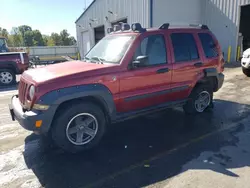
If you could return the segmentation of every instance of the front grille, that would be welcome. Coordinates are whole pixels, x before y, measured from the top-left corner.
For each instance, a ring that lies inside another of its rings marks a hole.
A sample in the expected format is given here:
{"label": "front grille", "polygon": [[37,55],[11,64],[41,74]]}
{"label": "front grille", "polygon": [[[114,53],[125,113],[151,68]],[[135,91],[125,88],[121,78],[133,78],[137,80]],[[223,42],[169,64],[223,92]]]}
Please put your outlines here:
{"label": "front grille", "polygon": [[25,81],[21,79],[19,83],[19,87],[18,90],[19,95],[18,96],[21,103],[21,104],[25,105],[26,95],[28,87],[28,85]]}

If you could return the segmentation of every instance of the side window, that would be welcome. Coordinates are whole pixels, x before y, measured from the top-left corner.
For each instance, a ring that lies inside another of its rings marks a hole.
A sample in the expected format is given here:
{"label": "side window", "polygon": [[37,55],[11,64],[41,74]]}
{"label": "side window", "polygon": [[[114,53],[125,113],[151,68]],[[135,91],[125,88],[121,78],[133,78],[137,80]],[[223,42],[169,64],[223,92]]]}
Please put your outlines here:
{"label": "side window", "polygon": [[218,54],[216,45],[211,35],[206,33],[199,33],[198,35],[202,44],[203,49],[206,56],[208,58],[218,57],[219,54]]}
{"label": "side window", "polygon": [[134,59],[139,56],[148,56],[148,66],[156,65],[161,64],[166,64],[167,62],[167,54],[165,42],[165,39],[163,35],[152,35],[150,36],[143,39],[143,40],[137,49],[135,55],[134,54]]}
{"label": "side window", "polygon": [[173,33],[175,34],[171,34],[171,38],[174,50],[175,60],[176,62],[180,62],[187,61],[195,60],[199,59],[199,54],[197,48],[197,47],[193,34],[185,33]]}

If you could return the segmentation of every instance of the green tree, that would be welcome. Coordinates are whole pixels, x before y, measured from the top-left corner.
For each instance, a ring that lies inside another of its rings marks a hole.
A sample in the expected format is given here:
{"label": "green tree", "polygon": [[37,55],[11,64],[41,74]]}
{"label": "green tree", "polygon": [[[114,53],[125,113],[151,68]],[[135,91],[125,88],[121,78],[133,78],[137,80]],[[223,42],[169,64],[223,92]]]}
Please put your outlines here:
{"label": "green tree", "polygon": [[70,45],[75,45],[76,43],[76,41],[74,37],[72,35],[70,38],[69,36],[70,42],[69,46]]}
{"label": "green tree", "polygon": [[21,47],[23,43],[22,38],[23,37],[19,34],[12,34],[14,35],[9,35],[8,40],[7,39],[8,46],[13,47]]}
{"label": "green tree", "polygon": [[41,32],[39,30],[35,30],[31,32],[33,32],[33,42],[35,46],[44,46],[45,45]]}
{"label": "green tree", "polygon": [[0,26],[0,36],[7,38],[8,38],[9,33],[8,32],[5,28],[1,28]]}
{"label": "green tree", "polygon": [[24,34],[23,41],[24,39],[24,44],[25,46],[29,46],[29,47],[34,45],[34,41],[33,40],[34,36],[33,31],[26,31]]}
{"label": "green tree", "polygon": [[65,46],[70,45],[70,41],[69,37],[70,35],[66,29],[65,29],[61,31],[60,34],[62,42],[62,46],[63,45]]}
{"label": "green tree", "polygon": [[63,45],[62,42],[61,36],[57,33],[52,33],[51,36],[52,41],[53,39],[54,45],[59,46],[59,45]]}
{"label": "green tree", "polygon": [[11,33],[8,38],[8,45],[14,47],[18,47],[23,46],[23,39],[19,30],[17,27],[13,27],[11,31]]}
{"label": "green tree", "polygon": [[47,46],[55,46],[54,40],[50,37],[47,42]]}
{"label": "green tree", "polygon": [[25,32],[30,31],[32,31],[32,28],[30,26],[24,25],[22,25],[18,27],[18,29],[20,32],[22,36],[23,38],[25,34]]}
{"label": "green tree", "polygon": [[76,41],[74,37],[70,36],[70,35],[66,29],[62,30],[60,34],[56,33],[52,33],[50,36],[46,35],[42,35],[40,31],[38,30],[32,30],[31,26],[26,25],[22,25],[18,27],[13,27],[10,33],[9,34],[7,30],[0,27],[0,36],[5,36],[3,37],[9,38],[8,43],[9,46],[17,47],[24,46],[45,46],[43,45],[52,46],[58,46],[62,45],[64,46],[71,45],[75,45]]}
{"label": "green tree", "polygon": [[44,45],[47,45],[49,40],[50,36],[46,35],[42,35],[43,41],[44,41]]}

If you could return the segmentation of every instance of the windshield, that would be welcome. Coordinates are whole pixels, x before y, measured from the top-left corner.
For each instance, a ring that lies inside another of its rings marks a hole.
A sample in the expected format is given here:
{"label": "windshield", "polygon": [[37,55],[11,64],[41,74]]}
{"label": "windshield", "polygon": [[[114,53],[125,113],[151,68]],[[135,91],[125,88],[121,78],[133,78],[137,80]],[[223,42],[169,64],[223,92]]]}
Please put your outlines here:
{"label": "windshield", "polygon": [[104,38],[100,41],[89,51],[85,57],[87,59],[100,61],[110,63],[114,63],[119,64],[122,58],[126,52],[131,43],[134,39],[136,37],[129,35],[124,36],[118,35],[111,35],[113,36],[108,36]]}

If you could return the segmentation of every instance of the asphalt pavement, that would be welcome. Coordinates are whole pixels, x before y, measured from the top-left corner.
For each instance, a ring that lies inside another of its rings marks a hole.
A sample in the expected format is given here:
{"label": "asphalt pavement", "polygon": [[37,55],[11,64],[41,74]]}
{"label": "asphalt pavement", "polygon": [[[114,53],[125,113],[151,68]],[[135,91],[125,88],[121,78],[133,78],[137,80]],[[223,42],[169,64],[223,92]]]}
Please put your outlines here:
{"label": "asphalt pavement", "polygon": [[250,107],[250,79],[243,75],[240,68],[226,68],[226,80],[222,89],[215,94],[214,109],[197,116],[186,116],[181,109],[170,109],[160,113],[112,125],[100,146],[90,151],[78,154],[68,154],[57,148],[49,148],[46,143],[37,136],[25,130],[16,122],[12,122],[8,110],[8,105],[11,96],[17,92],[15,87],[0,90],[0,109],[1,113],[0,126],[0,187],[5,188],[26,187],[69,188],[98,187],[102,188],[165,187],[191,188],[200,187],[223,187],[227,188],[234,187],[249,187],[250,163],[250,121],[249,117]]}

